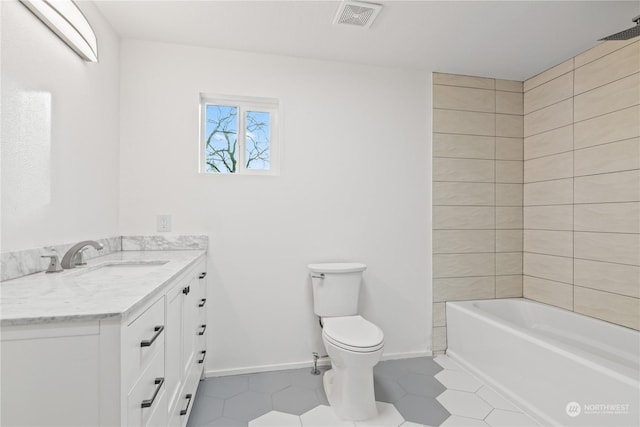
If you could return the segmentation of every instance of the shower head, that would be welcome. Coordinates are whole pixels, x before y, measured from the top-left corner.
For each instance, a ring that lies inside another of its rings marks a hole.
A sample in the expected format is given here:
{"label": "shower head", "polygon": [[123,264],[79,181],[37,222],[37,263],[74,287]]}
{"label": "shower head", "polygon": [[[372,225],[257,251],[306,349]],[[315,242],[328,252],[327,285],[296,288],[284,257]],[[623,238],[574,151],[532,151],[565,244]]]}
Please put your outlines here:
{"label": "shower head", "polygon": [[600,41],[613,40],[628,40],[640,36],[640,15],[639,15],[631,20],[636,23],[636,26],[612,35],[600,39]]}

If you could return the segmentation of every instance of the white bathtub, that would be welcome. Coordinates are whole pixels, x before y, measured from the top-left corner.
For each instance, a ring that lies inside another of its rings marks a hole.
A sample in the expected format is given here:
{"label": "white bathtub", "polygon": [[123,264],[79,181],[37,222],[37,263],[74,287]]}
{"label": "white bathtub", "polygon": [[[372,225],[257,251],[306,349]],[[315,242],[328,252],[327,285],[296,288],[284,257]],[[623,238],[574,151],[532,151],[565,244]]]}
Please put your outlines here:
{"label": "white bathtub", "polygon": [[640,426],[640,332],[551,306],[524,299],[499,299],[446,303],[448,355],[533,415],[544,425],[593,426]]}

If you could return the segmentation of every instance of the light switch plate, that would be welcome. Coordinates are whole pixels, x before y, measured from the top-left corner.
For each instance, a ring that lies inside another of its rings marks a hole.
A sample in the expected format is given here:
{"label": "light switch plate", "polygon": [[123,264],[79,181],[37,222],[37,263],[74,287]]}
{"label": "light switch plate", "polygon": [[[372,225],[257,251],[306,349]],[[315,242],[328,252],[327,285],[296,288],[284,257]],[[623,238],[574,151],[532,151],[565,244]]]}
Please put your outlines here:
{"label": "light switch plate", "polygon": [[157,217],[157,231],[160,232],[170,232],[171,230],[171,215],[167,214],[158,214]]}

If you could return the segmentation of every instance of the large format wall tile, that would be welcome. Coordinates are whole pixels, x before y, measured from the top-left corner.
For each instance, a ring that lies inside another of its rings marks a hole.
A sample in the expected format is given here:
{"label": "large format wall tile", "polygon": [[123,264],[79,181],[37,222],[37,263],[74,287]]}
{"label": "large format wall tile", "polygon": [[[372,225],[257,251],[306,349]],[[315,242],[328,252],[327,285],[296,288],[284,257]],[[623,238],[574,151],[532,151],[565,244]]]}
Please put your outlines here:
{"label": "large format wall tile", "polygon": [[523,296],[523,276],[520,274],[516,275],[496,276],[495,279],[495,290],[496,298],[514,298]]}
{"label": "large format wall tile", "polygon": [[433,182],[433,205],[463,205],[486,206],[494,206],[495,200],[496,186],[492,183],[445,182]]}
{"label": "large format wall tile", "polygon": [[574,259],[574,269],[575,273],[574,282],[577,285],[594,289],[640,298],[640,267],[636,266],[579,259]]}
{"label": "large format wall tile", "polygon": [[495,138],[486,136],[464,135],[442,134],[433,134],[433,157],[440,157],[468,158],[479,159],[494,159],[495,153]]}
{"label": "large format wall tile", "polygon": [[495,160],[495,183],[516,183],[521,184],[523,181],[523,161],[505,160]]}
{"label": "large format wall tile", "polygon": [[523,256],[522,252],[515,252],[513,253],[496,253],[495,256],[496,268],[495,275],[513,275],[522,274],[523,270]]}
{"label": "large format wall tile", "polygon": [[495,166],[494,160],[459,159],[449,158],[433,158],[433,181],[440,181],[487,182],[494,182]]}
{"label": "large format wall tile", "polygon": [[434,278],[447,278],[477,276],[493,276],[495,273],[495,253],[483,253],[481,254],[433,254],[433,270]]}
{"label": "large format wall tile", "polygon": [[609,84],[578,95],[574,97],[575,113],[575,121],[577,122],[633,106],[640,104],[640,74],[637,73]]}
{"label": "large format wall tile", "polygon": [[579,176],[612,172],[636,169],[640,169],[640,138],[630,139],[582,149],[575,151],[575,176]]}
{"label": "large format wall tile", "polygon": [[457,206],[433,206],[433,229],[491,229],[495,229],[495,207]]}
{"label": "large format wall tile", "polygon": [[575,203],[625,202],[626,201],[640,201],[640,170],[628,171],[579,177],[575,177]]}
{"label": "large format wall tile", "polygon": [[584,148],[592,146],[636,137],[640,136],[640,106],[635,106],[616,111],[599,116],[580,122],[574,124],[574,143],[576,149]]}
{"label": "large format wall tile", "polygon": [[440,133],[495,136],[495,114],[451,110],[433,109],[433,124],[434,132]]}
{"label": "large format wall tile", "polygon": [[495,252],[515,252],[522,251],[523,245],[523,232],[520,228],[516,230],[495,230]]}
{"label": "large format wall tile", "polygon": [[523,273],[527,275],[569,284],[573,284],[573,259],[571,258],[531,253],[525,252],[523,256]]}
{"label": "large format wall tile", "polygon": [[502,160],[523,160],[523,138],[496,137],[495,144],[495,158]]}
{"label": "large format wall tile", "polygon": [[434,302],[432,306],[432,316],[433,326],[435,327],[446,326],[446,311],[445,302]]}
{"label": "large format wall tile", "polygon": [[524,192],[524,198],[523,202],[524,206],[563,204],[569,204],[573,203],[573,192],[574,178],[524,184],[523,190]]}
{"label": "large format wall tile", "polygon": [[535,88],[529,91],[524,94],[524,113],[528,114],[572,97],[573,95],[573,72],[569,72]]}
{"label": "large format wall tile", "polygon": [[433,253],[464,253],[495,252],[494,235],[494,230],[433,230]]}
{"label": "large format wall tile", "polygon": [[495,79],[470,76],[450,74],[440,73],[433,73],[432,77],[433,79],[433,84],[450,85],[455,86],[488,89],[495,89]]}
{"label": "large format wall tile", "polygon": [[495,276],[487,277],[472,277],[456,278],[434,279],[433,298],[434,302],[463,300],[486,299],[493,298],[495,291]]}
{"label": "large format wall tile", "polygon": [[640,329],[640,299],[581,287],[575,285],[574,294],[574,311],[584,314],[636,329]]}
{"label": "large format wall tile", "polygon": [[522,207],[523,201],[523,184],[512,184],[497,183],[495,186],[495,202],[496,206],[515,206]]}
{"label": "large format wall tile", "polygon": [[524,229],[524,251],[528,252],[561,256],[568,257],[573,257],[573,232],[567,231],[528,230]]}
{"label": "large format wall tile", "polygon": [[565,178],[569,178],[573,176],[573,152],[568,152],[524,161],[524,182],[526,183],[559,179]]}
{"label": "large format wall tile", "polygon": [[495,207],[496,212],[495,225],[497,229],[523,229],[523,211],[521,207]]}
{"label": "large format wall tile", "polygon": [[640,71],[640,42],[636,42],[576,69],[575,74],[575,93],[576,95],[625,77]]}
{"label": "large format wall tile", "polygon": [[453,86],[437,85],[433,85],[433,107],[436,108],[457,110],[483,112],[496,112],[496,99],[494,90],[488,90]]}
{"label": "large format wall tile", "polygon": [[507,137],[522,138],[523,134],[523,116],[517,115],[495,114],[495,132],[496,136],[501,137]]}
{"label": "large format wall tile", "polygon": [[633,265],[640,266],[640,234],[634,234],[590,232],[574,232],[574,254],[575,258]]}
{"label": "large format wall tile", "polygon": [[524,82],[523,86],[525,93],[540,85],[565,74],[573,71],[573,58],[542,72],[537,75],[530,78]]}
{"label": "large format wall tile", "polygon": [[593,48],[586,51],[578,55],[574,59],[576,68],[582,67],[586,64],[618,50],[638,40],[633,39],[625,40],[604,41]]}
{"label": "large format wall tile", "polygon": [[573,225],[574,205],[550,205],[548,206],[529,206],[524,208],[524,228],[527,229],[569,231],[573,230]]}
{"label": "large format wall tile", "polygon": [[573,99],[568,99],[536,111],[524,116],[524,138],[554,129],[569,125],[573,123]]}
{"label": "large format wall tile", "polygon": [[523,93],[523,81],[503,80],[497,79],[495,82],[495,87],[496,91],[507,91]]}
{"label": "large format wall tile", "polygon": [[523,293],[524,297],[533,300],[563,308],[569,310],[573,310],[573,286],[564,283],[523,275]]}
{"label": "large format wall tile", "polygon": [[524,139],[524,160],[570,151],[573,150],[573,125],[567,125],[562,127],[537,134]]}
{"label": "large format wall tile", "polygon": [[574,206],[574,222],[576,231],[589,231],[623,233],[640,233],[640,202],[629,202],[626,203],[586,204],[579,204]]}
{"label": "large format wall tile", "polygon": [[523,115],[523,92],[501,91],[495,91],[495,109],[496,113],[508,114]]}

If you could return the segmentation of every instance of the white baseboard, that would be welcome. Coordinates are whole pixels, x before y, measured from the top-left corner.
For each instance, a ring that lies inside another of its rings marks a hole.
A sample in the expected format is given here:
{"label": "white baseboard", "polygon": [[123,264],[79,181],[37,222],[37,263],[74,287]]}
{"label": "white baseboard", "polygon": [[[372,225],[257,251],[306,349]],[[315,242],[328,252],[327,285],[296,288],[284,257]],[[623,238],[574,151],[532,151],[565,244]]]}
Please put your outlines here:
{"label": "white baseboard", "polygon": [[[313,365],[313,361],[305,361],[303,362],[298,362],[255,366],[235,368],[225,369],[215,369],[205,371],[205,377],[215,377],[237,375],[273,371],[307,368],[311,369]],[[410,352],[383,354],[382,360],[393,360],[419,357],[432,356],[432,351],[421,351],[419,352]],[[327,357],[323,357],[318,360],[318,366],[330,366],[330,359]]]}

